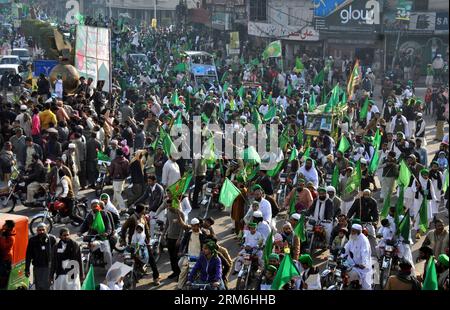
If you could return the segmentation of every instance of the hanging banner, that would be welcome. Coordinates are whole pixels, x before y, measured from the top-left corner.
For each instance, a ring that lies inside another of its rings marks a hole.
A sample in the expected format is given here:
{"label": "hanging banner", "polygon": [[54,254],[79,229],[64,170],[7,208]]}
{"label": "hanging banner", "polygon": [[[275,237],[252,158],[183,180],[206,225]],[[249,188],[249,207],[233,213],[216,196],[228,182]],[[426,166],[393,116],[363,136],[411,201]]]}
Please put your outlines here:
{"label": "hanging banner", "polygon": [[77,29],[75,57],[75,67],[82,77],[83,75],[86,79],[91,77],[94,81],[94,85],[96,85],[97,81],[106,81],[102,91],[109,92],[110,84],[110,33],[108,28],[102,28],[78,25]]}
{"label": "hanging banner", "polygon": [[238,49],[240,48],[239,33],[240,32],[230,32],[230,48],[233,49]]}

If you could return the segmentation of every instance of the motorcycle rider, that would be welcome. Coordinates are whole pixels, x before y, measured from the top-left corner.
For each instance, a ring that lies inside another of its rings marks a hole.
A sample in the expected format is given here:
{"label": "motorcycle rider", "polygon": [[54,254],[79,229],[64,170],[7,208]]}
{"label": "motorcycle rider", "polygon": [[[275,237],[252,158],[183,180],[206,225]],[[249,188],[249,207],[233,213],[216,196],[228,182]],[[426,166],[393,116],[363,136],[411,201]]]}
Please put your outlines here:
{"label": "motorcycle rider", "polygon": [[[97,251],[99,248],[103,255],[104,259],[106,263],[106,268],[108,271],[112,264],[112,255],[110,245],[108,238],[111,235],[112,229],[110,220],[106,211],[101,210],[100,201],[97,199],[93,199],[91,202],[91,212],[87,216],[85,220],[82,224],[79,231],[78,235],[80,236],[87,231],[89,235],[98,235],[98,240],[92,241],[92,252]],[[93,225],[95,220],[97,223],[97,216],[100,216],[104,227],[104,231],[102,231],[95,225]]]}
{"label": "motorcycle rider", "polygon": [[350,238],[349,242],[345,246],[345,253],[341,254],[347,256],[347,261],[354,267],[348,272],[349,280],[350,282],[357,281],[361,284],[363,290],[371,290],[373,280],[372,275],[371,248],[368,238],[362,233],[362,226],[359,224],[353,224],[352,226]]}
{"label": "motorcycle rider", "polygon": [[27,184],[27,198],[24,204],[26,206],[30,206],[33,204],[34,196],[37,192],[41,186],[41,184],[45,182],[46,172],[44,167],[40,159],[39,160],[39,155],[35,153],[32,156],[32,160],[31,164],[27,170],[27,175],[23,177]]}
{"label": "motorcycle rider", "polygon": [[58,173],[61,169],[65,171],[65,175],[71,180],[72,180],[72,175],[69,168],[65,165],[61,157],[60,157],[56,159],[55,164],[57,164],[53,167],[51,169],[47,176],[47,183],[49,183],[49,187],[50,193],[55,193],[57,190],[57,188],[60,183],[60,179]]}
{"label": "motorcycle rider", "polygon": [[202,252],[199,259],[191,271],[188,277],[188,282],[185,284],[190,285],[193,281],[198,272],[200,272],[200,278],[199,282],[203,284],[210,284],[212,289],[216,289],[223,290],[224,286],[222,278],[222,266],[221,261],[217,253],[217,245],[213,241],[209,241],[209,242],[203,245]]}
{"label": "motorcycle rider", "polygon": [[253,222],[257,224],[256,230],[261,233],[264,239],[264,244],[272,229],[269,223],[263,219],[262,211],[258,210],[254,212],[253,213]]}
{"label": "motorcycle rider", "polygon": [[110,213],[112,217],[112,222],[114,226],[113,228],[117,229],[120,225],[120,217],[119,213],[117,209],[112,203],[108,194],[104,193],[103,192],[100,196],[100,200],[104,203],[104,210]]}
{"label": "motorcycle rider", "polygon": [[369,189],[365,189],[362,194],[362,197],[356,199],[352,206],[348,212],[347,217],[349,219],[353,217],[358,218],[363,223],[367,223],[369,224],[367,228],[368,230],[369,236],[375,236],[375,228],[378,222],[379,217],[376,200],[371,196],[371,192]]}
{"label": "motorcycle rider", "polygon": [[386,284],[384,290],[421,290],[421,285],[412,272],[412,265],[407,259],[402,259],[399,263],[399,267],[400,269],[396,275],[391,275],[388,279]]}
{"label": "motorcycle rider", "polygon": [[341,210],[342,200],[336,195],[336,191],[335,187],[331,186],[327,186],[326,189],[329,199],[332,201],[333,205],[334,215],[333,213],[333,218],[336,218],[340,213],[341,215]]}
{"label": "motorcycle rider", "polygon": [[261,248],[263,244],[264,239],[261,233],[256,228],[257,224],[253,222],[248,224],[249,230],[244,233],[243,244],[241,250],[238,254],[238,257],[236,258],[235,265],[234,274],[237,274],[240,270],[244,261],[243,256],[246,252],[254,255],[258,257],[258,263],[260,267],[264,266],[262,258],[262,252]]}
{"label": "motorcycle rider", "polygon": [[312,206],[307,210],[305,214],[312,217],[318,225],[322,221],[329,221],[329,223],[323,223],[326,235],[326,244],[329,244],[330,237],[333,226],[332,221],[333,223],[333,217],[334,213],[333,202],[329,199],[325,188],[322,187],[318,189],[319,196],[313,202]]}
{"label": "motorcycle rider", "polygon": [[202,247],[206,240],[206,235],[200,227],[200,222],[197,218],[193,218],[190,223],[191,225],[191,229],[185,232],[179,249],[179,255],[180,259],[178,263],[181,271],[179,276],[178,283],[178,289],[182,289],[186,281],[188,275],[189,267],[189,262],[191,257],[198,259],[201,253]]}
{"label": "motorcycle rider", "polygon": [[270,290],[274,279],[278,269],[276,266],[272,265],[268,265],[260,282],[258,286],[257,284],[257,289],[262,290]]}
{"label": "motorcycle rider", "polygon": [[287,222],[283,225],[282,230],[282,235],[281,233],[284,242],[286,242],[289,247],[289,253],[291,254],[291,258],[294,260],[298,260],[300,254],[300,250],[301,246],[299,237],[293,232],[293,228],[291,224]]}
{"label": "motorcycle rider", "polygon": [[299,261],[301,265],[303,270],[301,274],[299,285],[300,290],[321,290],[320,276],[318,268],[313,266],[313,260],[309,254],[304,254],[300,256]]}
{"label": "motorcycle rider", "polygon": [[68,211],[68,215],[73,222],[80,224],[85,220],[74,213],[74,194],[72,182],[70,178],[66,175],[64,170],[58,170],[58,176],[60,180],[59,189],[55,194],[58,200],[62,201],[66,206]]}

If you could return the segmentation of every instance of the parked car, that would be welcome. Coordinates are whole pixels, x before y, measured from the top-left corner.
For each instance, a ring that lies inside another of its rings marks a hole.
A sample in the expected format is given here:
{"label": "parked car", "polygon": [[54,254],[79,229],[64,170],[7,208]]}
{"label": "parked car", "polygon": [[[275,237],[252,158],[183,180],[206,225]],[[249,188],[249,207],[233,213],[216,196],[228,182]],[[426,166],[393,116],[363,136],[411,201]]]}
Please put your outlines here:
{"label": "parked car", "polygon": [[31,63],[31,56],[29,50],[26,48],[14,48],[11,53],[11,55],[15,55],[19,57],[23,65],[27,66],[27,65]]}
{"label": "parked car", "polygon": [[15,64],[22,65],[21,58],[20,60],[19,56],[13,55],[6,55],[2,57],[0,61],[0,64]]}

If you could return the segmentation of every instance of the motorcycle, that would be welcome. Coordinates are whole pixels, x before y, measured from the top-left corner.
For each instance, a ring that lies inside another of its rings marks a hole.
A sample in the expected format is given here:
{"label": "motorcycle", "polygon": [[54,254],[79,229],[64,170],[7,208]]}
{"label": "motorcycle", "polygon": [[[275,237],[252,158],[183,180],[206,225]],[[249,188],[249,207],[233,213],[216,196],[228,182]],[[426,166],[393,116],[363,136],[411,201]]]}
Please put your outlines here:
{"label": "motorcycle", "polygon": [[98,198],[103,192],[103,190],[104,186],[108,183],[107,176],[108,178],[108,166],[112,163],[108,161],[98,160],[98,169],[99,173],[97,178],[95,182],[95,193]]}
{"label": "motorcycle", "polygon": [[88,272],[91,265],[95,267],[100,267],[104,268],[106,265],[103,254],[100,249],[93,251],[92,248],[92,243],[100,237],[99,235],[87,235],[83,237],[83,243],[81,246],[82,265],[84,276],[86,276]]}
{"label": "motorcycle", "polygon": [[384,255],[381,257],[380,262],[380,284],[382,289],[384,288],[390,275],[392,270],[396,265],[398,262],[398,255],[397,257],[398,250],[396,246],[395,242],[388,240],[385,247],[384,248]]}
{"label": "motorcycle", "polygon": [[132,290],[136,289],[136,286],[139,281],[145,274],[148,266],[140,261],[136,254],[139,250],[132,246],[128,246],[125,251],[123,257],[124,263],[132,268],[132,271],[127,274],[124,279],[124,287],[123,285],[124,290]]}
{"label": "motorcycle", "polygon": [[201,213],[204,212],[203,217],[201,218],[205,219],[207,217],[209,210],[212,205],[216,204],[215,201],[217,201],[217,198],[219,194],[219,191],[215,183],[211,182],[207,182],[204,186],[203,193],[204,191],[204,197],[200,203]]}
{"label": "motorcycle", "polygon": [[[188,260],[188,269],[187,274],[189,275],[191,270],[192,270],[196,263],[198,259],[198,257],[196,256],[191,256],[186,254],[185,256]],[[190,286],[185,283],[184,282],[183,289],[185,290],[189,290],[190,288]]]}
{"label": "motorcycle", "polygon": [[156,263],[158,262],[164,249],[164,242],[163,238],[164,228],[164,221],[160,220],[156,217],[153,217],[154,222],[157,226],[157,230],[155,231],[154,231],[153,235],[150,239],[150,250],[151,250],[154,257]]}
{"label": "motorcycle", "polygon": [[259,268],[258,256],[256,255],[259,248],[255,248],[257,249],[253,249],[247,250],[247,248],[243,255],[244,261],[238,275],[236,286],[236,290],[245,290],[249,289],[250,282],[255,276]]}
{"label": "motorcycle", "polygon": [[[44,223],[47,225],[48,233],[52,232],[53,225],[63,219],[69,216],[69,212],[68,208],[66,204],[59,200],[53,195],[47,193],[47,198],[45,206],[44,211],[32,217],[29,226],[29,230],[32,236],[37,234],[37,227],[40,223]],[[83,198],[79,200],[74,198],[73,208],[74,208],[73,212],[78,216],[84,219],[88,213],[87,204],[87,198]],[[71,222],[72,225],[77,227],[81,225],[72,221]]]}
{"label": "motorcycle", "polygon": [[[21,180],[22,179],[18,176],[14,178],[11,178],[8,182],[8,187],[4,191],[0,191],[0,213],[12,213],[14,210],[18,202],[23,204],[26,200],[26,182]],[[32,207],[37,207],[44,206],[46,202],[46,193],[48,190],[48,184],[41,184],[39,190],[34,196]]]}
{"label": "motorcycle", "polygon": [[337,281],[337,276],[341,277],[340,276],[340,270],[336,268],[338,264],[334,255],[329,255],[327,259],[327,261],[326,265],[324,269],[321,273],[320,275],[322,288],[327,290],[334,285]]}

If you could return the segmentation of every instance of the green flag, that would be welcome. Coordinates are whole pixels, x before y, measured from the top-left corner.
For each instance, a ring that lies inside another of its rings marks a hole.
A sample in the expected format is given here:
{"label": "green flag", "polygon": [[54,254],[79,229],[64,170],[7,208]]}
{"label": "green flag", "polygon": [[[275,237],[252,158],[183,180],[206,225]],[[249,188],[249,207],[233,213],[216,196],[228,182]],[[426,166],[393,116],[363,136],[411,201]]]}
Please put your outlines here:
{"label": "green flag", "polygon": [[351,176],[350,177],[347,181],[344,191],[344,194],[348,194],[353,192],[354,191],[359,189],[361,182],[361,174],[360,161],[358,161],[356,167],[353,171]]}
{"label": "green flag", "polygon": [[111,160],[111,158],[107,156],[107,155],[100,151],[97,151],[97,160],[102,161],[106,161],[110,162]]}
{"label": "green flag", "polygon": [[205,125],[209,124],[210,120],[210,118],[204,113],[202,113],[201,116],[201,121],[205,123],[207,124]]}
{"label": "green flag", "polygon": [[277,109],[276,106],[271,106],[270,108],[264,116],[264,121],[267,122],[271,120],[272,118],[276,116]]}
{"label": "green flag", "polygon": [[292,255],[284,255],[284,257],[279,267],[271,287],[272,290],[279,290],[292,279],[292,278],[300,275],[299,271],[297,269],[293,263],[291,256]]}
{"label": "green flag", "polygon": [[222,90],[222,94],[226,92],[229,87],[229,83],[227,82],[226,81],[223,85]]}
{"label": "green flag", "polygon": [[305,151],[302,157],[303,160],[307,160],[305,159],[310,158],[311,147],[309,146],[308,146]]}
{"label": "green flag", "polygon": [[291,215],[297,212],[296,208],[297,200],[297,193],[295,190],[294,192],[290,199],[289,204],[289,215]]}
{"label": "green flag", "polygon": [[269,235],[266,240],[266,242],[264,248],[264,256],[263,256],[266,268],[268,265],[268,263],[270,254],[272,254],[273,246],[273,232],[272,229]]}
{"label": "green flag", "polygon": [[380,213],[380,217],[381,219],[385,219],[387,216],[389,212],[390,205],[391,199],[391,195],[389,192],[387,197],[385,197],[383,207],[381,212]]}
{"label": "green flag", "polygon": [[271,57],[281,57],[282,55],[282,51],[281,42],[282,41],[278,40],[270,43],[266,48],[262,54],[263,59],[265,60]]}
{"label": "green flag", "polygon": [[100,211],[97,211],[94,220],[92,224],[91,229],[97,231],[97,234],[101,235],[102,234],[106,231],[105,225]]}
{"label": "green flag", "polygon": [[422,290],[438,290],[438,280],[436,268],[435,263],[434,256],[431,256],[428,261],[427,265],[425,268],[425,278],[423,283]]}
{"label": "green flag", "polygon": [[81,289],[82,290],[96,290],[96,285],[94,275],[94,268],[92,264],[91,264],[88,272],[84,281],[83,282]]}
{"label": "green flag", "polygon": [[369,97],[367,96],[364,102],[362,107],[361,108],[359,115],[359,119],[362,121],[366,119],[368,112],[369,101]]}
{"label": "green flag", "polygon": [[378,168],[380,156],[380,150],[375,150],[374,154],[369,165],[368,170],[369,174],[373,175],[376,171]]}
{"label": "green flag", "polygon": [[312,85],[317,85],[323,82],[324,78],[324,70],[322,69],[314,78],[312,83],[314,84]]}
{"label": "green flag", "polygon": [[425,291],[437,291],[438,289],[438,281],[436,269],[436,265],[434,261],[434,256],[432,256],[428,259],[428,263],[425,269],[425,278],[423,281],[422,290]]}
{"label": "green flag", "polygon": [[382,136],[381,135],[379,128],[378,127],[374,138],[374,139],[372,143],[373,146],[375,151],[380,149]]}
{"label": "green flag", "polygon": [[288,97],[290,97],[292,93],[292,89],[293,91],[292,86],[290,82],[287,87],[286,93]]}
{"label": "green flag", "polygon": [[183,177],[173,184],[166,189],[174,196],[172,197],[178,197],[183,195],[187,190],[192,179],[193,175],[192,171],[189,171],[184,173]]}
{"label": "green flag", "polygon": [[175,67],[174,65],[173,71],[176,72],[185,72],[187,68],[186,64],[184,63],[181,63],[177,64]]}
{"label": "green flag", "polygon": [[412,175],[410,170],[404,160],[401,160],[399,170],[399,175],[397,179],[398,183],[404,187],[408,187],[410,182],[411,177]]}
{"label": "green flag", "polygon": [[399,225],[399,235],[402,236],[404,241],[409,241],[410,237],[410,229],[411,231],[410,224],[410,217],[409,212],[406,212],[406,213],[401,221]]}
{"label": "green flag", "polygon": [[332,89],[331,96],[325,108],[324,112],[330,112],[333,108],[337,106],[339,102],[339,95],[340,91],[339,84],[336,84],[334,88]]}
{"label": "green flag", "polygon": [[306,241],[306,237],[305,222],[304,215],[302,214],[294,230],[295,235],[299,237],[301,243]]}
{"label": "green flag", "polygon": [[238,91],[237,94],[241,99],[243,99],[245,94],[245,91],[244,86],[241,86]]}
{"label": "green flag", "polygon": [[428,215],[427,213],[428,209],[428,205],[426,197],[423,197],[423,198],[419,213],[419,226],[420,230],[424,233],[427,231],[428,225]]}
{"label": "green flag", "polygon": [[226,80],[228,76],[228,71],[225,71],[221,78],[220,83],[220,84],[224,84],[224,83]]}
{"label": "green flag", "polygon": [[175,105],[175,106],[179,106],[181,104],[179,100],[178,92],[176,89],[175,92],[172,94],[171,99],[171,103]]}
{"label": "green flag", "polygon": [[245,60],[243,54],[240,59],[240,65],[244,65],[245,64]]}
{"label": "green flag", "polygon": [[304,137],[302,128],[300,128],[298,129],[297,138],[297,142],[299,146],[302,146],[303,144]]}
{"label": "green flag", "polygon": [[174,125],[178,127],[181,127],[183,123],[182,120],[182,113],[179,111],[177,114],[177,116],[174,122]]}
{"label": "green flag", "polygon": [[162,144],[164,153],[168,156],[169,156],[177,151],[177,149],[172,140],[169,134],[165,134],[163,139],[162,140]]}
{"label": "green flag", "polygon": [[253,106],[252,109],[252,115],[251,113],[252,118],[252,122],[257,129],[261,123],[262,124],[261,116],[260,115],[256,107],[257,106]]}
{"label": "green flag", "polygon": [[280,160],[277,164],[272,170],[268,170],[267,173],[267,174],[269,177],[273,177],[277,175],[281,170],[283,166],[284,162],[284,160]]}
{"label": "green flag", "polygon": [[254,146],[250,146],[244,150],[243,154],[244,156],[243,160],[247,162],[249,162],[255,165],[257,164],[261,164],[261,159]]}
{"label": "green flag", "polygon": [[444,173],[444,182],[442,188],[442,190],[445,194],[447,190],[449,185],[449,169],[447,168]]}
{"label": "green flag", "polygon": [[333,173],[331,183],[331,184],[336,190],[337,191],[339,187],[339,175],[340,175],[338,166],[336,164],[333,171]]}
{"label": "green flag", "polygon": [[262,98],[262,88],[260,87],[258,87],[256,95],[256,102],[259,106],[261,104]]}
{"label": "green flag", "polygon": [[258,58],[255,58],[251,60],[250,64],[254,66],[256,66],[260,63]]}
{"label": "green flag", "polygon": [[342,154],[346,154],[345,153],[351,146],[351,145],[345,135],[342,135],[342,137],[339,144],[338,149],[338,151],[342,152]]}
{"label": "green flag", "polygon": [[312,93],[311,97],[310,98],[309,106],[308,108],[309,112],[311,112],[315,110],[317,105],[316,101],[316,97],[315,93]]}
{"label": "green flag", "polygon": [[293,71],[296,73],[300,73],[304,70],[304,66],[301,60],[301,58],[297,57],[296,58],[295,67]]}
{"label": "green flag", "polygon": [[294,147],[291,152],[291,154],[289,160],[290,161],[294,160],[298,158],[298,150]]}
{"label": "green flag", "polygon": [[223,204],[226,208],[230,208],[232,205],[237,196],[241,193],[239,189],[227,178],[225,178],[225,180],[222,186],[219,197],[219,203]]}

